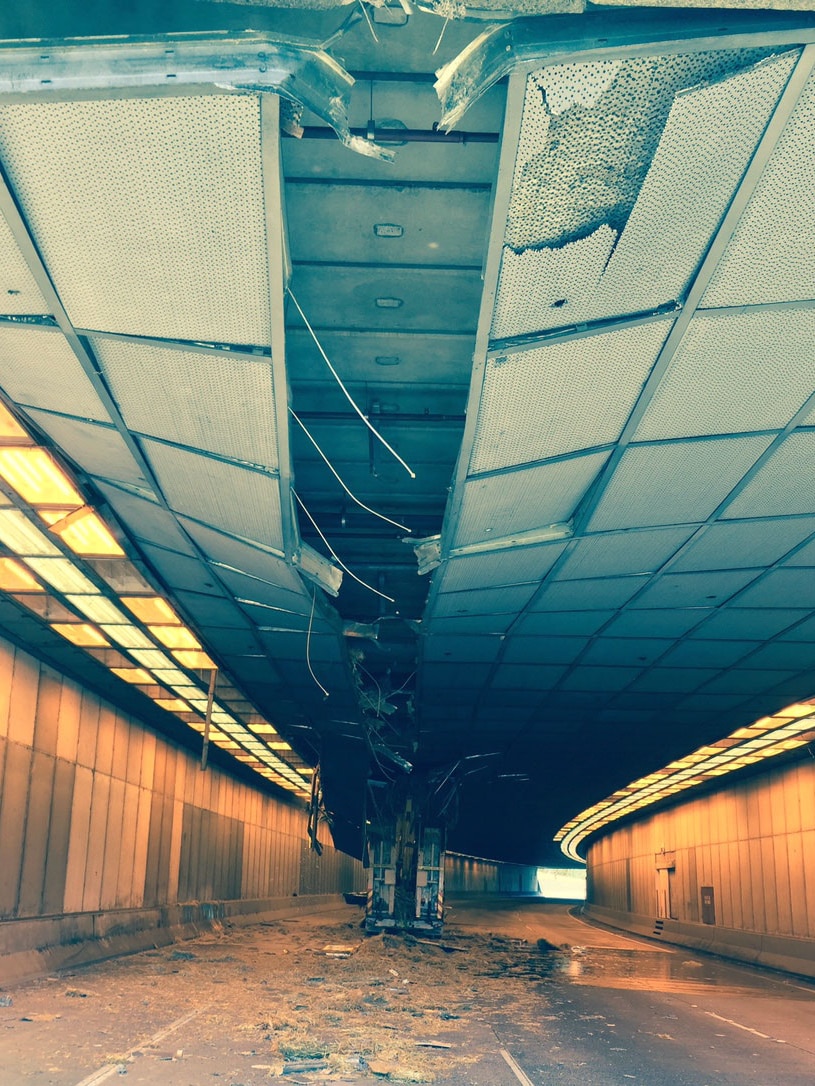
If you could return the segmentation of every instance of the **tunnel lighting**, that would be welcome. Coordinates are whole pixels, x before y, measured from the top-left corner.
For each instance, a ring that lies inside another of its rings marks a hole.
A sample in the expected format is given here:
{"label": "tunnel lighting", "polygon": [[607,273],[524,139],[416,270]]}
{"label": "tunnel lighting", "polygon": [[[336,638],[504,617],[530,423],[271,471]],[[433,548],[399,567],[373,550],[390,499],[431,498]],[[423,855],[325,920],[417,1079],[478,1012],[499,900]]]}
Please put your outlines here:
{"label": "tunnel lighting", "polygon": [[139,650],[150,650],[154,643],[137,627],[123,623],[116,624],[105,624],[100,627],[114,640],[124,648]]}
{"label": "tunnel lighting", "polygon": [[59,536],[65,544],[76,554],[81,556],[114,557],[124,556],[124,552],[110,530],[92,509],[85,507],[58,520],[54,521],[43,513],[39,514],[49,523],[51,531]]}
{"label": "tunnel lighting", "polygon": [[275,741],[268,744],[269,748],[273,750],[285,750],[289,751],[293,748],[287,742],[281,741]]}
{"label": "tunnel lighting", "polygon": [[169,668],[154,670],[154,675],[162,682],[169,684],[175,683],[181,685],[190,685],[190,679],[185,673],[178,669],[170,667]]}
{"label": "tunnel lighting", "polygon": [[0,541],[14,553],[21,556],[49,555],[60,556],[60,550],[18,509],[2,509],[0,513]]}
{"label": "tunnel lighting", "polygon": [[150,684],[153,680],[149,673],[143,669],[134,667],[111,667],[109,670],[118,677],[131,684],[139,684],[143,685]]}
{"label": "tunnel lighting", "polygon": [[184,649],[201,650],[201,644],[186,627],[179,625],[164,626],[160,625],[149,625],[148,628],[152,635],[166,647],[170,649]]}
{"label": "tunnel lighting", "polygon": [[563,826],[554,839],[560,841],[562,850],[572,859],[581,860],[576,848],[586,837],[612,822],[661,800],[763,760],[805,746],[815,739],[815,701],[795,703],[782,709],[772,716],[762,718],[750,725],[742,727],[715,743],[706,745],[660,770],[636,781],[589,808]]}
{"label": "tunnel lighting", "polygon": [[171,653],[179,663],[184,667],[194,670],[198,669],[203,670],[215,670],[216,666],[209,656],[204,651],[190,650],[175,650]]}
{"label": "tunnel lighting", "polygon": [[26,447],[0,448],[0,476],[30,505],[51,505],[69,507],[81,507],[85,503],[66,475],[53,458],[45,449],[36,446]]}
{"label": "tunnel lighting", "polygon": [[268,723],[262,722],[264,723],[249,723],[249,730],[257,734],[277,734],[276,729]]}
{"label": "tunnel lighting", "polygon": [[161,669],[167,669],[172,667],[172,661],[163,653],[156,649],[149,649],[145,650],[135,649],[130,654],[140,665],[154,672]]}
{"label": "tunnel lighting", "polygon": [[59,592],[63,593],[86,594],[98,594],[98,589],[69,559],[60,557],[30,557],[25,559],[26,564],[41,578],[46,581]]}
{"label": "tunnel lighting", "polygon": [[31,440],[27,432],[19,423],[13,415],[4,404],[0,401],[0,438],[9,439],[20,439],[28,441]]}
{"label": "tunnel lighting", "polygon": [[220,725],[229,724],[233,725],[237,723],[235,719],[232,715],[222,711],[217,710],[213,710],[211,714],[211,719]]}
{"label": "tunnel lighting", "polygon": [[155,697],[150,699],[158,706],[171,712],[183,712],[187,711],[189,707],[183,700],[178,698],[159,697]]}
{"label": "tunnel lighting", "polygon": [[103,646],[108,646],[109,643],[96,628],[88,624],[76,623],[52,623],[51,628],[75,645],[80,647]]}
{"label": "tunnel lighting", "polygon": [[121,601],[139,620],[146,624],[173,625],[180,625],[180,620],[171,606],[165,599],[157,596],[146,597],[138,596],[121,596]]}
{"label": "tunnel lighting", "polygon": [[123,613],[109,600],[105,597],[100,595],[84,595],[66,594],[65,598],[73,606],[91,620],[98,623],[119,624],[127,621]]}
{"label": "tunnel lighting", "polygon": [[24,565],[12,558],[0,558],[0,590],[8,592],[44,592],[44,588],[38,583]]}

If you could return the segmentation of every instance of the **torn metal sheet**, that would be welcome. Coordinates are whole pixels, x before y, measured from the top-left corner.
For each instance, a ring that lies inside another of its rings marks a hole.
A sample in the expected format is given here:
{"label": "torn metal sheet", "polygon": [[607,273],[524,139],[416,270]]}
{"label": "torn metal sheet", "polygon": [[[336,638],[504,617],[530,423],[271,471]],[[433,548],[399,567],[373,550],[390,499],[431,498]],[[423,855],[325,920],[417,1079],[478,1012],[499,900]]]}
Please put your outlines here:
{"label": "torn metal sheet", "polygon": [[0,50],[0,94],[25,97],[77,91],[127,89],[135,90],[215,87],[227,91],[271,92],[303,105],[335,130],[343,144],[366,156],[389,160],[394,157],[393,152],[350,132],[347,115],[354,78],[319,46],[296,40],[249,33],[204,41],[193,35],[166,40],[132,38],[117,42],[85,40],[79,45],[42,43]]}

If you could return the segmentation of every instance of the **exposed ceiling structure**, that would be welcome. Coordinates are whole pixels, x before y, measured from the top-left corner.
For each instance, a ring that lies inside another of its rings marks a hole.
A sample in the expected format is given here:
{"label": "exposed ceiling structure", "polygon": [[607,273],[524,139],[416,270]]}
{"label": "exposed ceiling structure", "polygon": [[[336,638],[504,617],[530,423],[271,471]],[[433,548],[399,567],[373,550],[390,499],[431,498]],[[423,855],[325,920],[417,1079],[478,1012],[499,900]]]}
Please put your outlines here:
{"label": "exposed ceiling structure", "polygon": [[[219,667],[236,721],[269,720],[294,749],[290,765],[319,762],[339,845],[358,850],[369,775],[385,785],[408,770],[460,786],[460,814],[450,841],[463,851],[536,863],[556,855],[553,834],[581,809],[699,746],[815,693],[815,578],[815,271],[815,17],[791,13],[597,13],[517,19],[497,27],[394,5],[293,12],[191,3],[180,25],[158,39],[8,44],[0,64],[0,391],[29,433],[59,456],[86,500],[112,527],[135,570],[167,598]],[[135,695],[100,652],[93,659],[41,622],[12,593],[0,610],[7,634],[131,706]],[[111,33],[116,27],[78,21],[76,33]],[[160,29],[124,17],[121,34]],[[91,569],[99,593],[123,589]],[[35,22],[5,36],[44,35]]]}

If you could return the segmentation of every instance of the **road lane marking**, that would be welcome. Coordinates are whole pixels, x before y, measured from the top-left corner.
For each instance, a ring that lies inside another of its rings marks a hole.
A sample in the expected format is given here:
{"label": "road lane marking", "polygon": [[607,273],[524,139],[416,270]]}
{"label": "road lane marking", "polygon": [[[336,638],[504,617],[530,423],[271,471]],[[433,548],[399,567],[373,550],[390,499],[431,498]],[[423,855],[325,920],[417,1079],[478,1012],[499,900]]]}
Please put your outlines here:
{"label": "road lane marking", "polygon": [[186,1014],[152,1036],[140,1044],[134,1046],[119,1060],[113,1063],[108,1063],[79,1082],[75,1086],[97,1086],[113,1075],[119,1073],[120,1066],[131,1058],[134,1052],[157,1043],[184,1025],[207,1008],[201,1007]]}
{"label": "road lane marking", "polygon": [[735,1027],[741,1030],[748,1032],[764,1039],[773,1039],[771,1037],[757,1030],[719,1015],[714,1012],[706,1011],[705,1014]]}
{"label": "road lane marking", "polygon": [[499,1052],[514,1074],[519,1082],[524,1086],[534,1086],[534,1084],[520,1067],[508,1051],[504,1048],[500,1048]]}

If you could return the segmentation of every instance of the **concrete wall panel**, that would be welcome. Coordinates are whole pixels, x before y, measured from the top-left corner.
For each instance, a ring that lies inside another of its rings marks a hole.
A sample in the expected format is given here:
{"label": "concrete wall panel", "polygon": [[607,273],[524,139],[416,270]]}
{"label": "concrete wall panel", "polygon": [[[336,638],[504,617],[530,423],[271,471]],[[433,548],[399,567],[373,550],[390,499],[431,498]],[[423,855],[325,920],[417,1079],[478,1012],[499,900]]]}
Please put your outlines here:
{"label": "concrete wall panel", "polygon": [[2,794],[0,794],[0,871],[4,872],[0,883],[0,917],[14,916],[17,912],[21,872],[23,861],[27,810],[33,752],[31,748],[9,742],[7,746]]}

